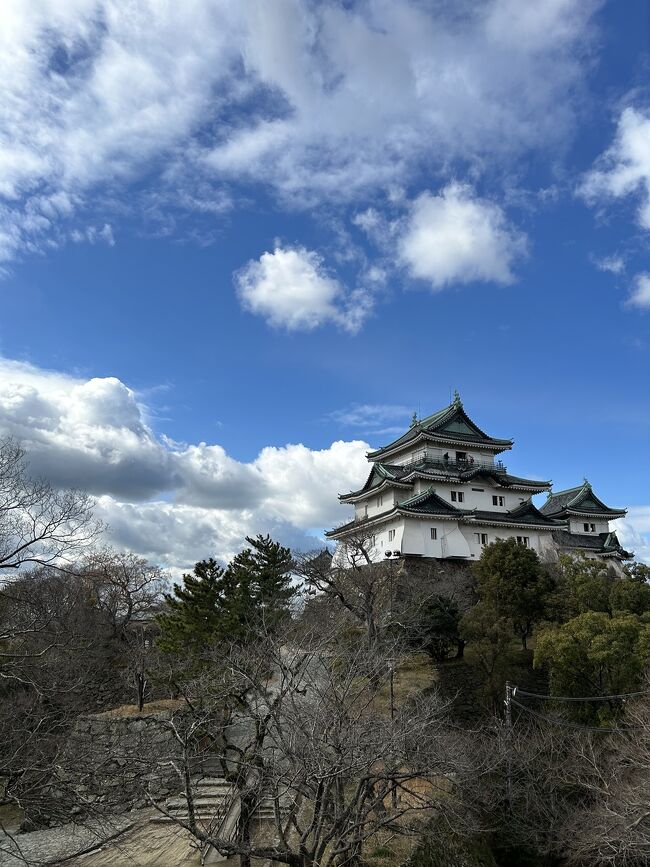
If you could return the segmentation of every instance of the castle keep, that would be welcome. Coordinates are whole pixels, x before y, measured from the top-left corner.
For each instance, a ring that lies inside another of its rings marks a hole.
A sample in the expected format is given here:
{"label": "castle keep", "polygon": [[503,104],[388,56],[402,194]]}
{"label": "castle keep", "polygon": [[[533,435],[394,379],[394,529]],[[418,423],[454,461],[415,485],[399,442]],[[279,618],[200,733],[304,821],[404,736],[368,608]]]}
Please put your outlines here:
{"label": "castle keep", "polygon": [[[391,443],[366,455],[372,467],[364,487],[339,497],[342,503],[355,505],[355,519],[325,534],[340,543],[339,554],[349,541],[362,538],[372,560],[383,559],[388,551],[410,556],[439,559],[478,560],[485,545],[498,539],[516,538],[517,543],[534,549],[543,560],[554,560],[563,552],[604,560],[618,572],[631,554],[622,548],[609,521],[626,516],[626,509],[611,508],[598,498],[587,481],[577,487],[553,493],[549,482],[510,475],[499,456],[512,448],[513,440],[490,437],[468,416],[457,393],[452,404],[421,420],[415,419],[408,431]],[[548,491],[547,501],[539,508],[532,502],[532,496]]]}

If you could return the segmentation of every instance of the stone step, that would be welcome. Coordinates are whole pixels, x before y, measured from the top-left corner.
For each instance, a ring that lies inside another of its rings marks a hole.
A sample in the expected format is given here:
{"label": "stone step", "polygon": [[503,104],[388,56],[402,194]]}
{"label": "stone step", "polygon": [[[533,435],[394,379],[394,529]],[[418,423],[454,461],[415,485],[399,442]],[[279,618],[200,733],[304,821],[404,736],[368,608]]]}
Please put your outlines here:
{"label": "stone step", "polygon": [[[150,822],[156,824],[171,824],[179,821],[187,823],[189,819],[189,815],[179,815],[167,816],[160,814],[160,815],[151,817]],[[217,818],[215,814],[209,813],[211,814],[195,814],[195,820],[204,825],[211,825]]]}
{"label": "stone step", "polygon": [[[224,799],[218,798],[212,798],[196,797],[193,801],[195,808],[204,808],[202,807],[218,809],[222,807],[224,803]],[[166,809],[179,808],[187,810],[187,800],[183,797],[171,799],[166,802]]]}

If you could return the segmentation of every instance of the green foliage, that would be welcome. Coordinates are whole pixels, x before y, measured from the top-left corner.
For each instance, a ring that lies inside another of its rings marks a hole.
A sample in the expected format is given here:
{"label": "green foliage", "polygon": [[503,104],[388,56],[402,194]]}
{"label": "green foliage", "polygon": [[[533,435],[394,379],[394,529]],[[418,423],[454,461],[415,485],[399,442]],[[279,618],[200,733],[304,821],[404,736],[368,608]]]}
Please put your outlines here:
{"label": "green foliage", "polygon": [[192,574],[183,574],[182,586],[176,585],[173,589],[173,593],[165,595],[168,612],[158,617],[161,632],[157,643],[162,650],[173,653],[183,651],[198,654],[209,644],[226,636],[228,629],[232,630],[233,613],[231,609],[233,587],[226,572],[214,559],[210,558],[196,563]]}
{"label": "green foliage", "polygon": [[245,537],[250,546],[234,557],[228,568],[233,584],[238,588],[239,594],[238,604],[241,612],[252,628],[254,624],[259,627],[263,624],[266,629],[273,629],[288,612],[292,601],[297,593],[297,587],[292,585],[291,571],[293,567],[293,560],[289,549],[272,540],[268,535],[264,537],[259,535],[255,538]]}
{"label": "green foliage", "polygon": [[482,600],[463,616],[460,625],[460,632],[469,643],[466,655],[469,663],[481,669],[486,677],[482,695],[491,706],[496,701],[502,692],[512,660],[513,624],[511,620],[501,614],[490,600]]}
{"label": "green foliage", "polygon": [[246,537],[250,547],[239,553],[225,569],[212,558],[197,563],[192,574],[184,574],[182,586],[174,587],[173,593],[165,595],[168,611],[157,619],[162,630],[157,644],[162,650],[173,653],[185,652],[197,656],[207,647],[224,640],[237,642],[246,640],[262,628],[267,631],[274,629],[287,613],[296,590],[291,584],[291,551],[267,537],[259,536],[255,538]]}
{"label": "green foliage", "polygon": [[612,616],[616,613],[626,612],[641,615],[650,610],[650,585],[644,582],[644,571],[648,568],[640,564],[634,564],[635,568],[626,567],[626,577],[621,578],[614,575],[602,561],[566,556],[562,556],[556,570],[556,579],[555,588],[549,607],[549,619],[559,622],[565,622],[582,613],[599,612]]}
{"label": "green foliage", "polygon": [[[650,644],[650,635],[647,627],[640,618],[632,614],[622,614],[611,617],[603,612],[590,611],[580,614],[562,625],[548,626],[537,635],[534,662],[535,667],[548,666],[552,693],[558,695],[581,696],[611,695],[635,691],[638,687]],[[601,718],[610,716],[620,705],[614,701],[609,707],[600,708]],[[589,705],[584,708],[576,707],[571,710],[593,714],[593,709]]]}
{"label": "green foliage", "polygon": [[650,583],[650,566],[637,562],[633,562],[623,566],[627,577],[634,581],[641,583],[641,584]]}
{"label": "green foliage", "polygon": [[545,616],[547,602],[553,585],[547,571],[543,568],[535,551],[518,544],[515,539],[497,540],[485,547],[480,560],[474,567],[480,601],[488,605],[499,621],[510,620],[514,633],[520,638],[524,649],[535,624]]}
{"label": "green foliage", "polygon": [[454,600],[448,597],[436,595],[427,599],[419,608],[414,623],[409,625],[407,636],[408,644],[414,649],[423,651],[429,655],[434,662],[441,662],[448,658],[453,650],[460,656],[464,643],[459,630],[460,615],[458,606]]}

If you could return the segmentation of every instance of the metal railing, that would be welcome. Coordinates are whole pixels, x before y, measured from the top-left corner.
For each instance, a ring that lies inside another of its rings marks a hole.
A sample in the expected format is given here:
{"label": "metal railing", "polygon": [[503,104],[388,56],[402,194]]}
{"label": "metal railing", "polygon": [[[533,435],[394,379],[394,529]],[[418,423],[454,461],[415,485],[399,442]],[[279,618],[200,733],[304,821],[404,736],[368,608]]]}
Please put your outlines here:
{"label": "metal railing", "polygon": [[417,467],[447,470],[454,472],[465,472],[476,469],[488,469],[497,472],[504,473],[507,471],[505,465],[500,461],[492,461],[480,459],[447,459],[421,455],[413,460],[398,466],[404,468],[413,468]]}

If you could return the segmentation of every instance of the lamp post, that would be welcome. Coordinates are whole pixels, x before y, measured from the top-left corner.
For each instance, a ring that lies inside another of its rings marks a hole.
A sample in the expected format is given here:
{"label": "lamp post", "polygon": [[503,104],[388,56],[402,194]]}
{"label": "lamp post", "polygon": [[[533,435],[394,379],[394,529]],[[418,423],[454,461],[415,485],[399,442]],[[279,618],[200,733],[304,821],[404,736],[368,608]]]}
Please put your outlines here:
{"label": "lamp post", "polygon": [[[401,557],[400,551],[386,551],[385,556],[389,564],[389,623],[392,628],[393,608],[393,592],[394,562]],[[394,740],[394,722],[395,714],[394,691],[394,678],[395,660],[392,656],[388,661],[389,671],[389,687],[391,730],[391,740]],[[397,787],[394,778],[391,789],[391,802],[393,810],[397,810]]]}

